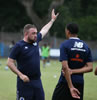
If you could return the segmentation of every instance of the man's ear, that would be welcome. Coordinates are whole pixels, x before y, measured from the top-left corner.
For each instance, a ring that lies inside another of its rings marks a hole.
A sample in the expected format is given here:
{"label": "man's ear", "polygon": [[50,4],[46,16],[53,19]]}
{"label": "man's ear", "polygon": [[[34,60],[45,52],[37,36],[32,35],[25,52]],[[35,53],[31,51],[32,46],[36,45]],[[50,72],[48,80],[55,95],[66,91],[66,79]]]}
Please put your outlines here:
{"label": "man's ear", "polygon": [[25,31],[24,36],[27,36],[28,34],[28,32],[26,32]]}
{"label": "man's ear", "polygon": [[68,30],[67,29],[68,34],[70,34],[72,33]]}
{"label": "man's ear", "polygon": [[69,29],[68,31],[67,29],[67,35],[71,34],[70,33]]}

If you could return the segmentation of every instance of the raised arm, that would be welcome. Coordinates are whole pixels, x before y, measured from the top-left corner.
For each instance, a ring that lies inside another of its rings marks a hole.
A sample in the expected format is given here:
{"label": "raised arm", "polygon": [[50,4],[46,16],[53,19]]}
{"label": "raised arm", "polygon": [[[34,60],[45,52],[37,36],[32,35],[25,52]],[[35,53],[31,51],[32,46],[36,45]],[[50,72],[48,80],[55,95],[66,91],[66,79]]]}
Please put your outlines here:
{"label": "raised arm", "polygon": [[19,71],[15,65],[15,60],[14,60],[10,58],[8,58],[7,64],[10,69],[17,75],[21,78],[20,79],[24,81],[25,82],[29,82],[30,81],[28,77],[28,76],[25,75]]}
{"label": "raised arm", "polygon": [[71,76],[69,70],[67,61],[62,61],[62,68],[65,74],[64,75],[67,81],[69,89],[70,89],[70,92],[73,98],[74,98],[80,99],[80,95],[79,97],[80,91],[79,93],[78,89],[74,88],[74,87],[71,80]]}
{"label": "raised arm", "polygon": [[41,29],[40,33],[42,34],[42,38],[46,35],[54,22],[59,14],[58,12],[56,15],[53,8],[51,15],[51,20]]}

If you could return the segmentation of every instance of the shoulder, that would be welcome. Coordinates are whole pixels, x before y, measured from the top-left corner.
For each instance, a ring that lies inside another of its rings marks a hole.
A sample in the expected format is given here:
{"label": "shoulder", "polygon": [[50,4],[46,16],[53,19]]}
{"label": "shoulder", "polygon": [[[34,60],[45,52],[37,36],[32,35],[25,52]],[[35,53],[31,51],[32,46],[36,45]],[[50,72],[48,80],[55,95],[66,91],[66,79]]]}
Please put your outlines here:
{"label": "shoulder", "polygon": [[60,46],[60,47],[64,47],[69,46],[67,45],[71,42],[68,40],[66,40],[62,42]]}
{"label": "shoulder", "polygon": [[17,42],[17,45],[22,46],[26,44],[27,46],[28,43],[23,40],[21,40]]}
{"label": "shoulder", "polygon": [[81,40],[82,44],[83,42],[83,47],[86,51],[87,53],[91,52],[91,50],[88,45],[85,41]]}
{"label": "shoulder", "polygon": [[14,46],[14,48],[18,48],[19,49],[23,44],[23,40],[21,40],[17,42]]}
{"label": "shoulder", "polygon": [[89,48],[88,44],[84,41],[82,39],[81,42],[83,42],[84,46],[87,48]]}

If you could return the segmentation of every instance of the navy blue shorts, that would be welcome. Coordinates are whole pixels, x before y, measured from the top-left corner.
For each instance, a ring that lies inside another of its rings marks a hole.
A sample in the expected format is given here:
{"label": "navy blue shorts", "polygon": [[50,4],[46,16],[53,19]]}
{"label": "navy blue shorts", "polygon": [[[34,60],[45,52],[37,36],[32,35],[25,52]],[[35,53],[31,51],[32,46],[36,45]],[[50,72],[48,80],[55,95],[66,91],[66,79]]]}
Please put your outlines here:
{"label": "navy blue shorts", "polygon": [[25,84],[22,80],[18,80],[17,87],[17,100],[45,100],[44,97],[45,99],[44,92],[42,85],[41,80],[31,80],[30,82],[26,83]]}

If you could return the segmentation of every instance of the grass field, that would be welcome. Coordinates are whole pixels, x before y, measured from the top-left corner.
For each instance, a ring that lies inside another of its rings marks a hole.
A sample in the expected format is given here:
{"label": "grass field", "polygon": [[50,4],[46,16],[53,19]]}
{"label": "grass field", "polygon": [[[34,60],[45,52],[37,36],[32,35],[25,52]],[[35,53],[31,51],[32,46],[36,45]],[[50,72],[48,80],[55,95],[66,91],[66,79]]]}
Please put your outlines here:
{"label": "grass field", "polygon": [[[16,75],[12,73],[9,69],[7,70],[5,70],[6,62],[7,59],[0,59],[0,64],[1,62],[0,69],[0,100],[16,100]],[[45,96],[46,100],[51,100],[52,94],[54,89],[56,85],[60,75],[61,65],[59,61],[57,60],[53,60],[55,61],[51,61],[51,65],[46,67],[47,68],[43,68],[42,66],[42,62],[41,65],[42,81],[45,93]],[[96,77],[92,71],[91,73],[89,73],[85,74],[85,81],[84,96],[84,100],[97,100],[97,75]],[[94,64],[94,68],[92,69],[95,69],[95,67],[97,64],[95,61]]]}

